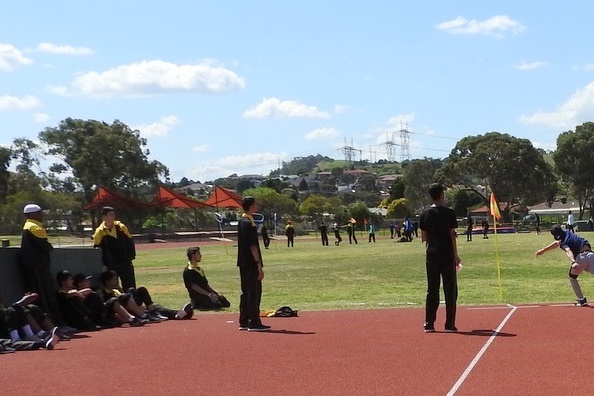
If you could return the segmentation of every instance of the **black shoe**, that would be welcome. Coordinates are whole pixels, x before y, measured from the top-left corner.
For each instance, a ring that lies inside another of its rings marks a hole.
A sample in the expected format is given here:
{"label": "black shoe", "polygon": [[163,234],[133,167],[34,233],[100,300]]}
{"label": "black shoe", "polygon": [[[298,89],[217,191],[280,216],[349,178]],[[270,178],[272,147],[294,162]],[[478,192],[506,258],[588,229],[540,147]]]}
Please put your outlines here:
{"label": "black shoe", "polygon": [[425,323],[424,326],[424,332],[427,333],[434,333],[435,331],[435,329],[433,323]]}
{"label": "black shoe", "polygon": [[455,333],[458,332],[458,329],[454,326],[449,326],[445,328],[445,332],[451,333]]}
{"label": "black shoe", "polygon": [[146,319],[143,319],[138,317],[134,317],[130,324],[131,327],[136,327],[143,326],[150,322]]}
{"label": "black shoe", "polygon": [[57,333],[58,331],[58,327],[54,327],[50,332],[46,339],[44,339],[44,345],[47,350],[52,350],[56,344],[60,341],[60,338]]}
{"label": "black shoe", "polygon": [[0,344],[0,354],[5,354],[12,353],[16,351],[16,349],[11,347]]}
{"label": "black shoe", "polygon": [[248,327],[247,331],[250,332],[261,332],[268,331],[270,330],[270,326],[266,326],[261,324],[260,325],[256,325]]}
{"label": "black shoe", "polygon": [[187,303],[177,312],[176,317],[178,319],[185,319],[187,320],[192,318],[194,313],[193,307],[191,303]]}

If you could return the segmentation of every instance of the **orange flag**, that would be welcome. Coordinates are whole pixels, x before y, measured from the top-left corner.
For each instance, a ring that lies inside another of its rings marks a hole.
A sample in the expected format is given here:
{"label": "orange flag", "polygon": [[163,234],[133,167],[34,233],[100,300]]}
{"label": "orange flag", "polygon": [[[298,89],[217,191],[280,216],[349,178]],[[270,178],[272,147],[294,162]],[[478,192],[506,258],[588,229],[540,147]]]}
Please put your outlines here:
{"label": "orange flag", "polygon": [[493,192],[490,195],[490,212],[493,217],[497,219],[501,219],[501,216],[498,203]]}

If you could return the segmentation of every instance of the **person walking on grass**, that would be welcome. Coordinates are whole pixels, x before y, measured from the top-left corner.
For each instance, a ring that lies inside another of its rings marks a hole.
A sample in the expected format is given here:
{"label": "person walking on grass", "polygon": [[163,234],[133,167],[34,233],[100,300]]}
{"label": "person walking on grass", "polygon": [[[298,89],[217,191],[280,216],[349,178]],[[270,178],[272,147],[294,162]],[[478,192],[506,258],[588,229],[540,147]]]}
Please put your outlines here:
{"label": "person walking on grass", "polygon": [[444,189],[441,184],[434,183],[430,186],[429,191],[433,204],[428,208],[424,210],[420,218],[420,227],[422,231],[422,241],[426,243],[426,257],[427,291],[425,313],[424,332],[429,333],[435,332],[434,324],[439,305],[440,289],[440,284],[443,280],[446,310],[445,332],[458,332],[455,325],[456,313],[456,304],[458,295],[457,278],[457,268],[461,262],[457,252],[456,236],[456,230],[458,226],[455,213],[452,209],[445,207]]}
{"label": "person walking on grass", "polygon": [[539,256],[558,247],[565,251],[567,257],[570,263],[569,272],[569,280],[573,291],[578,299],[576,305],[584,307],[588,306],[587,300],[583,293],[577,278],[584,270],[594,275],[594,253],[592,253],[590,243],[585,239],[572,232],[564,231],[560,225],[554,225],[550,231],[555,241],[536,252],[536,256]]}
{"label": "person walking on grass", "polygon": [[254,196],[245,196],[242,201],[242,208],[244,212],[238,223],[238,247],[237,266],[239,267],[241,288],[239,326],[239,330],[256,331],[268,331],[270,327],[263,324],[260,319],[260,305],[262,293],[262,281],[264,277],[263,264],[262,256],[259,244],[257,227],[252,215],[257,209]]}

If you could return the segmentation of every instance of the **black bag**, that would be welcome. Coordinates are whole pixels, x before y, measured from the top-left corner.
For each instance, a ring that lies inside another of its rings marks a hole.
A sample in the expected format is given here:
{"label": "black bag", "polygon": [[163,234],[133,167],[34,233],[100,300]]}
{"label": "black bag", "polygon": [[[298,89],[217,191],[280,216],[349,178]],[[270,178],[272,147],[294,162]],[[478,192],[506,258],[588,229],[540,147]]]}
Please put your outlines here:
{"label": "black bag", "polygon": [[298,310],[294,310],[290,307],[288,306],[284,306],[275,311],[275,313],[271,316],[276,317],[297,317],[298,315]]}

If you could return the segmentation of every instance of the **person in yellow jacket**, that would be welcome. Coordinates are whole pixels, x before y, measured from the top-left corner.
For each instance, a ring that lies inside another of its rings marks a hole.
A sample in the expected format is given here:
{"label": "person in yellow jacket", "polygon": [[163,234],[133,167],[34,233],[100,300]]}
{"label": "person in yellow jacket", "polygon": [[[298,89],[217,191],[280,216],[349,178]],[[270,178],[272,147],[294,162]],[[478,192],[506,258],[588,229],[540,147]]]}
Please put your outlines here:
{"label": "person in yellow jacket", "polygon": [[55,298],[56,286],[54,282],[54,278],[51,273],[51,259],[50,254],[53,249],[52,244],[48,241],[47,232],[42,223],[43,217],[42,209],[39,205],[31,203],[24,206],[23,211],[26,218],[23,228],[19,260],[24,278],[24,286],[28,292],[34,292],[38,294],[40,302],[46,313],[49,313],[54,322],[62,324],[59,307]]}
{"label": "person in yellow jacket", "polygon": [[102,208],[101,212],[102,218],[102,223],[98,226],[93,235],[94,246],[101,248],[102,253],[103,271],[112,270],[116,272],[121,281],[123,290],[126,291],[130,288],[136,288],[135,272],[132,261],[135,259],[135,246],[128,228],[121,222],[116,220],[116,213],[113,207],[107,206]]}
{"label": "person in yellow jacket", "polygon": [[285,233],[287,237],[287,247],[294,247],[294,242],[295,230],[292,224],[292,220],[288,220],[285,229]]}

